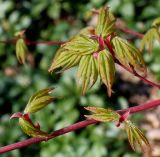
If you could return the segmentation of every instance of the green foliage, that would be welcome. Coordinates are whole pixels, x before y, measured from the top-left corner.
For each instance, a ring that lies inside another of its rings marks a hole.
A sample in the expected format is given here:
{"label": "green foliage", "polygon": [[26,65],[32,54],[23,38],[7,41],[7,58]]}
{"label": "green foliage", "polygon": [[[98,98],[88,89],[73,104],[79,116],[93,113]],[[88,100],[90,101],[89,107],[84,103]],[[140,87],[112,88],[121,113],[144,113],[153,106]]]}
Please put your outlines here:
{"label": "green foliage", "polygon": [[37,137],[43,137],[47,138],[47,136],[48,134],[42,131],[37,127],[30,121],[26,120],[26,119],[22,117],[20,118],[19,119],[19,124],[24,133],[30,136]]}
{"label": "green foliage", "polygon": [[108,95],[111,96],[112,91],[112,87],[115,74],[115,65],[112,57],[109,51],[105,50],[101,51],[100,50],[98,57],[98,67],[99,71],[102,81],[107,87],[108,91]]}
{"label": "green foliage", "polygon": [[[129,142],[133,150],[135,151],[135,143],[137,142],[140,146],[141,149],[144,153],[144,146],[145,144],[146,148],[151,149],[151,148],[150,144],[148,140],[140,129],[136,126],[129,120],[126,119],[129,117],[125,117],[125,114],[129,115],[128,114],[128,112],[123,115],[118,114],[117,112],[111,109],[107,109],[96,107],[85,107],[85,109],[92,112],[94,114],[90,115],[86,115],[84,116],[90,119],[93,119],[102,122],[118,122],[118,125],[116,126],[119,126],[119,121],[121,125],[121,123],[124,123],[124,125],[126,132],[127,133]],[[121,120],[123,116],[123,121],[121,121]]]}
{"label": "green foliage", "polygon": [[[82,56],[85,55],[90,54],[98,50],[98,46],[97,42],[94,41],[87,36],[88,35],[89,35],[92,30],[93,29],[89,27],[84,29],[81,32],[68,42],[67,43],[62,45],[57,52],[55,57],[49,70],[50,71],[52,71],[57,68],[62,67],[63,67],[62,71],[66,70],[76,65],[80,62]],[[83,33],[85,34],[82,34]]]}
{"label": "green foliage", "polygon": [[88,88],[89,87],[90,87],[95,84],[96,81],[98,76],[97,64],[96,59],[92,56],[94,55],[87,55],[82,57],[80,62],[79,65],[77,77],[78,78],[78,82],[81,82],[82,86],[82,94],[83,96]]}
{"label": "green foliage", "polygon": [[149,52],[151,52],[153,48],[153,45],[155,41],[159,41],[160,43],[160,18],[157,18],[153,21],[152,26],[149,30],[148,30],[144,36],[141,41],[141,51],[146,47]]}
{"label": "green foliage", "polygon": [[111,34],[115,32],[115,21],[116,21],[114,17],[110,11],[109,13],[109,8],[105,9],[106,8],[101,8],[99,12],[98,20],[97,25],[95,31],[98,36],[102,35],[103,38],[107,37]]}
{"label": "green foliage", "polygon": [[90,115],[86,115],[84,116],[90,119],[92,119],[102,122],[111,122],[118,121],[118,120],[120,117],[120,115],[116,112],[110,109],[106,109],[97,107],[85,107],[85,109],[94,113],[95,114]]}
{"label": "green foliage", "polygon": [[151,149],[151,148],[150,144],[148,140],[139,128],[138,128],[130,121],[126,121],[125,123],[125,127],[128,137],[128,139],[133,150],[135,150],[135,143],[137,142],[139,144],[142,151],[145,152],[144,147],[144,145],[150,149]]}
{"label": "green foliage", "polygon": [[[89,88],[89,87],[93,86],[97,79],[98,75],[100,75],[102,81],[107,87],[108,92],[108,96],[111,96],[112,91],[112,87],[115,74],[115,70],[114,59],[113,57],[107,49],[105,44],[105,40],[111,36],[113,45],[115,50],[115,57],[125,66],[130,68],[134,68],[141,71],[145,73],[146,69],[142,54],[138,49],[124,39],[113,35],[117,32],[115,32],[115,19],[111,12],[109,12],[108,8],[101,8],[98,17],[98,21],[95,28],[89,27],[83,29],[68,42],[62,45],[57,52],[49,70],[50,72],[58,68],[63,67],[62,71],[77,65],[79,66],[78,71],[78,82],[81,82],[82,88],[82,96]],[[98,66],[98,74],[97,71],[97,64]]]}
{"label": "green foliage", "polygon": [[24,133],[30,136],[43,137],[47,137],[48,135],[48,134],[40,130],[40,127],[39,122],[37,126],[33,124],[33,123],[30,117],[29,116],[30,113],[34,113],[38,111],[43,109],[45,107],[55,99],[54,97],[49,95],[53,89],[54,88],[47,88],[42,90],[41,90],[32,95],[29,100],[27,105],[26,106],[24,110],[24,114],[20,113],[16,113],[11,116],[11,118],[19,118],[19,124]]}
{"label": "green foliage", "polygon": [[24,64],[28,53],[28,49],[26,43],[24,35],[24,31],[20,32],[19,32],[14,35],[18,38],[16,42],[16,54],[18,61],[22,64]]}
{"label": "green foliage", "polygon": [[29,100],[24,110],[24,113],[34,113],[44,108],[45,107],[55,99],[54,97],[49,95],[49,93],[51,93],[53,89],[54,88],[48,88],[41,90],[32,95]]}
{"label": "green foliage", "polygon": [[127,67],[130,68],[131,66],[137,70],[141,71],[145,73],[146,72],[146,68],[142,54],[138,49],[128,42],[126,42],[128,41],[117,36],[113,38],[112,41],[115,51],[115,55],[116,57],[120,62],[121,63]]}
{"label": "green foliage", "polygon": [[[56,105],[50,105],[42,110],[36,116],[36,121],[41,122],[41,127],[47,132],[58,129],[78,121],[85,112],[80,110],[82,106],[94,105],[106,108],[112,104],[117,108],[119,103],[115,100],[122,96],[126,99],[128,99],[117,85],[118,81],[115,82],[115,90],[120,91],[118,97],[115,93],[115,97],[108,102],[103,87],[98,83],[95,84],[85,96],[80,96],[79,92],[75,87],[76,85],[74,80],[76,73],[75,69],[68,70],[59,76],[53,74],[51,75],[47,73],[48,66],[58,47],[54,45],[29,45],[28,48],[34,63],[18,67],[16,58],[15,57],[15,45],[7,44],[0,44],[0,57],[2,61],[0,64],[1,69],[0,74],[1,79],[0,84],[0,137],[0,147],[17,141],[17,139],[22,140],[26,138],[17,125],[17,121],[12,121],[9,123],[8,119],[11,114],[18,111],[23,111],[24,105],[27,101],[29,95],[41,89],[58,84],[57,90],[61,96],[65,96],[64,99],[58,100]],[[76,1],[78,2],[72,1],[46,1],[42,0],[38,1],[34,0],[30,1],[10,1],[0,0],[0,7],[1,11],[0,18],[1,23],[0,28],[0,32],[1,40],[12,39],[14,32],[25,29],[27,29],[26,35],[28,39],[35,41],[43,40],[50,41],[55,40],[66,41],[79,31],[86,23],[87,14],[89,9],[100,7],[106,4],[110,7],[114,14],[123,19],[131,29],[143,32],[146,32],[153,19],[159,16],[160,4],[160,0],[154,1],[141,1],[137,0],[125,1],[110,0],[106,1],[102,0]],[[126,136],[111,123],[101,123],[103,124],[88,127],[75,133],[71,133],[53,140],[21,149],[9,152],[0,156],[5,157],[10,157],[14,156],[19,157],[26,157],[30,156],[39,157],[53,156],[57,157],[61,156],[68,157],[91,157],[100,157],[104,156],[117,157],[121,156],[128,157],[142,157],[141,153],[131,151],[126,142]],[[160,59],[158,46],[154,49],[152,55],[145,54],[145,60],[150,67],[160,79],[159,62]],[[12,75],[7,74],[9,69]]]}

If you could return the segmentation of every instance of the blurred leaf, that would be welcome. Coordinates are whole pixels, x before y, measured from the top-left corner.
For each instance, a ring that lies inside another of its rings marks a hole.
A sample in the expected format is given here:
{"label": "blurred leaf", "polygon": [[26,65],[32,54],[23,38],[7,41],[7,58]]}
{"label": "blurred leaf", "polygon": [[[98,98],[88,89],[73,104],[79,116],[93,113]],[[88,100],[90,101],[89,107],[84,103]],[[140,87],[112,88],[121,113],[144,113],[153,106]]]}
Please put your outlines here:
{"label": "blurred leaf", "polygon": [[152,26],[160,26],[160,17],[159,17],[155,19],[154,20],[152,24]]}
{"label": "blurred leaf", "polygon": [[99,13],[97,27],[96,25],[96,29],[95,31],[98,36],[102,35],[102,37],[106,37],[108,36],[115,31],[115,19],[111,12],[110,13],[108,8],[101,8]]}
{"label": "blurred leaf", "polygon": [[113,38],[112,41],[115,51],[115,56],[119,61],[120,63],[129,68],[131,64],[134,68],[135,69],[145,73],[146,72],[146,68],[143,57],[140,51],[126,40],[121,38],[117,36]]}
{"label": "blurred leaf", "polygon": [[141,52],[146,46],[146,49],[150,52],[152,51],[153,47],[153,43],[158,40],[160,43],[160,18],[156,18],[153,22],[152,24],[152,28],[149,29],[145,34],[141,41],[141,48],[140,46]]}
{"label": "blurred leaf", "polygon": [[115,66],[112,56],[109,51],[105,50],[101,51],[100,51],[98,55],[98,69],[103,83],[107,86],[108,96],[111,96],[112,90],[112,86],[114,81],[115,73]]}
{"label": "blurred leaf", "polygon": [[131,1],[129,1],[127,2],[122,4],[120,9],[119,9],[124,18],[129,19],[133,18],[134,14],[135,14],[134,5]]}
{"label": "blurred leaf", "polygon": [[145,149],[144,151],[144,145],[147,146],[148,149],[152,149],[151,148],[150,144],[148,140],[145,136],[139,128],[138,130],[138,126],[137,128],[131,121],[125,121],[125,127],[128,137],[128,139],[133,150],[135,150],[135,143],[138,143],[140,145],[141,149],[144,153]]}
{"label": "blurred leaf", "polygon": [[117,121],[119,119],[120,115],[116,112],[110,109],[106,109],[97,107],[85,107],[85,109],[94,113],[95,114],[90,115],[86,115],[84,116],[90,119],[92,119],[102,122],[110,122]]}
{"label": "blurred leaf", "polygon": [[18,61],[22,64],[26,63],[25,62],[28,51],[28,49],[24,40],[24,39],[21,38],[17,40],[16,45],[16,54]]}
{"label": "blurred leaf", "polygon": [[54,100],[54,97],[49,95],[49,93],[54,89],[52,88],[47,88],[42,90],[41,90],[37,92],[32,96],[31,96],[27,105],[24,111],[24,113],[34,113],[40,110],[45,107]]}
{"label": "blurred leaf", "polygon": [[97,66],[96,59],[92,56],[94,55],[86,55],[82,57],[80,62],[79,65],[77,77],[78,78],[78,82],[80,82],[81,80],[82,86],[82,95],[84,95],[87,89],[93,85],[94,85],[95,81],[96,82],[98,75]]}

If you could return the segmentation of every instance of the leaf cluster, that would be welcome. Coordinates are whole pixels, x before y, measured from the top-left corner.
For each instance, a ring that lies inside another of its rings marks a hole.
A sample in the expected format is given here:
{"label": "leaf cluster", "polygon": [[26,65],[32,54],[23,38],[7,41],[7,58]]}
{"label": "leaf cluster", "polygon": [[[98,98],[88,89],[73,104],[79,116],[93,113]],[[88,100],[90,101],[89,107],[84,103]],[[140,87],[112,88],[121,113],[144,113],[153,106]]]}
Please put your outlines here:
{"label": "leaf cluster", "polygon": [[[113,15],[108,8],[101,8],[99,12],[98,19],[96,27],[87,27],[83,29],[74,37],[68,42],[62,45],[58,50],[54,58],[49,70],[50,72],[56,69],[63,68],[58,72],[63,72],[63,71],[75,66],[78,65],[77,81],[81,86],[83,96],[89,88],[93,86],[100,76],[101,81],[106,85],[109,97],[112,93],[112,86],[114,81],[115,75],[115,61],[116,59],[122,64],[127,67],[130,67],[140,71],[145,72],[146,68],[141,52],[135,47],[127,41],[117,36],[116,31],[115,23],[116,19]],[[107,44],[104,43],[108,40],[110,45],[112,46],[112,50],[115,51],[115,56],[111,53],[109,49]]]}
{"label": "leaf cluster", "polygon": [[12,118],[19,118],[19,124],[24,133],[30,136],[45,137],[49,136],[48,135],[47,133],[41,130],[40,131],[40,126],[38,122],[36,125],[32,122],[32,121],[29,115],[31,113],[35,113],[47,106],[50,103],[55,99],[53,96],[49,95],[53,90],[53,88],[47,88],[42,90],[41,90],[32,95],[29,100],[24,110],[24,114],[18,113],[13,114],[11,117]]}
{"label": "leaf cluster", "polygon": [[[123,121],[120,122],[123,123],[124,123],[124,127],[126,131],[128,138],[130,144],[133,150],[135,151],[136,142],[140,147],[141,149],[144,153],[144,147],[151,149],[151,148],[150,144],[148,140],[140,129],[131,122],[130,120],[124,119],[126,113],[124,113],[124,116],[111,109],[107,109],[96,107],[85,107],[85,109],[93,113],[94,114],[88,115],[86,115],[84,116],[90,119],[93,119],[102,122],[118,122],[118,124],[123,117]],[[120,126],[118,125],[117,125],[118,127]],[[127,113],[128,115],[128,112]]]}

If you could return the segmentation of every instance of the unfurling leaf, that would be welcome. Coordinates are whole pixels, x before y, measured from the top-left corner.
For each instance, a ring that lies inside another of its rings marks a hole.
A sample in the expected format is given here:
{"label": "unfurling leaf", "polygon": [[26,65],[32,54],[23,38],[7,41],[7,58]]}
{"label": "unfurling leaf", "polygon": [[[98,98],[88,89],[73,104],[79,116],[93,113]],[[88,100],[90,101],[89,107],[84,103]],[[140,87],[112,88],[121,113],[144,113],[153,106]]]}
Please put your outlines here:
{"label": "unfurling leaf", "polygon": [[116,21],[114,17],[111,12],[110,13],[108,8],[101,8],[99,13],[98,20],[98,21],[95,32],[96,32],[96,35],[100,36],[101,34],[103,38],[108,36],[114,32],[115,30],[115,21]]}
{"label": "unfurling leaf", "polygon": [[146,46],[146,48],[150,53],[152,51],[153,47],[153,45],[154,41],[159,40],[160,43],[160,26],[158,30],[158,27],[152,27],[154,28],[149,29],[142,39],[141,41],[141,45],[140,50],[143,51],[143,50]]}
{"label": "unfurling leaf", "polygon": [[90,119],[92,119],[102,122],[110,122],[117,121],[120,117],[120,115],[116,112],[110,109],[106,109],[97,107],[85,107],[85,109],[94,113],[95,114],[90,115],[86,115],[84,116]]}
{"label": "unfurling leaf", "polygon": [[109,51],[105,50],[101,51],[100,51],[98,55],[98,69],[103,83],[107,86],[108,96],[111,96],[112,90],[112,86],[114,81],[115,73],[115,66],[112,56]]}
{"label": "unfurling leaf", "polygon": [[27,121],[25,118],[21,117],[20,119],[19,117],[19,122],[20,126],[24,133],[30,136],[35,137],[46,137],[49,135],[47,133],[42,131],[37,127],[30,121]]}
{"label": "unfurling leaf", "polygon": [[152,51],[154,42],[157,41],[159,41],[160,43],[160,17],[157,18],[153,21],[152,26],[145,34],[141,41],[141,45],[140,50],[142,51],[146,46],[146,49],[150,52]]}
{"label": "unfurling leaf", "polygon": [[54,89],[52,88],[47,88],[42,90],[41,90],[37,92],[32,96],[30,98],[26,107],[24,111],[24,113],[34,113],[40,110],[45,107],[55,99],[53,96],[49,95],[49,93]]}
{"label": "unfurling leaf", "polygon": [[23,38],[19,38],[16,43],[16,54],[18,61],[22,64],[26,63],[25,62],[28,51],[27,45],[26,44]]}
{"label": "unfurling leaf", "polygon": [[122,64],[129,68],[130,68],[130,66],[134,67],[135,70],[138,70],[145,73],[146,72],[146,68],[143,57],[140,51],[126,40],[121,38],[117,36],[112,39],[112,43],[114,47],[115,51],[115,56],[119,61]]}
{"label": "unfurling leaf", "polygon": [[126,130],[129,142],[133,150],[135,150],[135,145],[136,143],[140,145],[142,151],[144,151],[144,146],[147,146],[150,150],[151,148],[150,144],[148,140],[140,129],[131,122],[132,121],[127,120],[126,122],[125,120],[125,130]]}
{"label": "unfurling leaf", "polygon": [[68,42],[67,42],[61,46],[58,50],[54,59],[49,70],[50,71],[52,71],[58,68],[63,67],[62,71],[66,70],[72,67],[77,65],[80,61],[80,60],[83,55],[91,54],[97,51],[99,47],[98,43],[97,41],[90,38],[90,35],[93,30],[93,28],[89,27],[86,28],[81,30],[79,34],[78,34]]}
{"label": "unfurling leaf", "polygon": [[80,62],[79,65],[77,77],[78,81],[78,83],[81,82],[82,86],[82,95],[84,95],[84,94],[88,88],[92,86],[96,82],[98,75],[97,65],[96,60],[93,56],[94,55],[86,55],[82,57]]}

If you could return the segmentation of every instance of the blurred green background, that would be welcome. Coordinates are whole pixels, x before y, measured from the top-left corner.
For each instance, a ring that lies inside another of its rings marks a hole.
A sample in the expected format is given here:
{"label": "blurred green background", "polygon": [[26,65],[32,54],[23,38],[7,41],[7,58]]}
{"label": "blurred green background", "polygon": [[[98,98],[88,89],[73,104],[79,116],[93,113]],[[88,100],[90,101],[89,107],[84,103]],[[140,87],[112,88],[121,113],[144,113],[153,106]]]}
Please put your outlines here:
{"label": "blurred green background", "polygon": [[[117,72],[116,79],[113,89],[115,93],[110,99],[107,96],[105,87],[98,82],[85,96],[81,96],[76,87],[75,74],[76,76],[76,67],[61,74],[49,74],[47,71],[52,61],[54,55],[59,45],[28,45],[30,53],[28,57],[28,64],[24,65],[20,65],[17,61],[15,55],[15,44],[0,44],[0,123],[0,147],[9,144],[28,138],[20,129],[17,120],[9,121],[9,116],[15,112],[19,112],[23,110],[30,96],[38,90],[51,86],[57,86],[56,92],[65,98],[56,101],[48,106],[43,110],[36,114],[36,121],[40,122],[42,129],[49,132],[66,126],[81,120],[86,119],[82,116],[87,112],[83,110],[83,106],[90,106],[111,107],[115,109],[128,107],[140,102],[133,101],[133,96],[140,98],[143,96],[145,101],[151,97],[151,87],[144,84],[138,81],[130,83],[130,79],[124,79],[121,71]],[[33,41],[66,41],[88,23],[88,12],[93,8],[98,8],[107,4],[116,16],[124,21],[128,27],[137,31],[144,32],[149,28],[154,18],[160,16],[160,0],[96,0],[70,0],[66,1],[62,0],[33,0],[29,1],[25,0],[0,0],[0,40],[8,40],[14,38],[14,33],[25,29],[27,38]],[[15,150],[2,155],[2,157],[26,157],[30,156],[39,157],[82,157],[141,157],[142,153],[136,153],[132,151],[127,141],[127,137],[123,131],[115,127],[115,125],[110,123],[106,124],[105,123],[88,127],[62,136],[49,141],[27,147],[20,150]],[[160,49],[159,45],[155,45],[154,52],[150,55],[145,52],[144,57],[151,73],[156,81],[160,80]],[[136,114],[132,119],[138,124],[143,119],[143,114]],[[135,38],[134,42],[138,45],[140,40]],[[133,77],[129,74],[129,78]]]}

